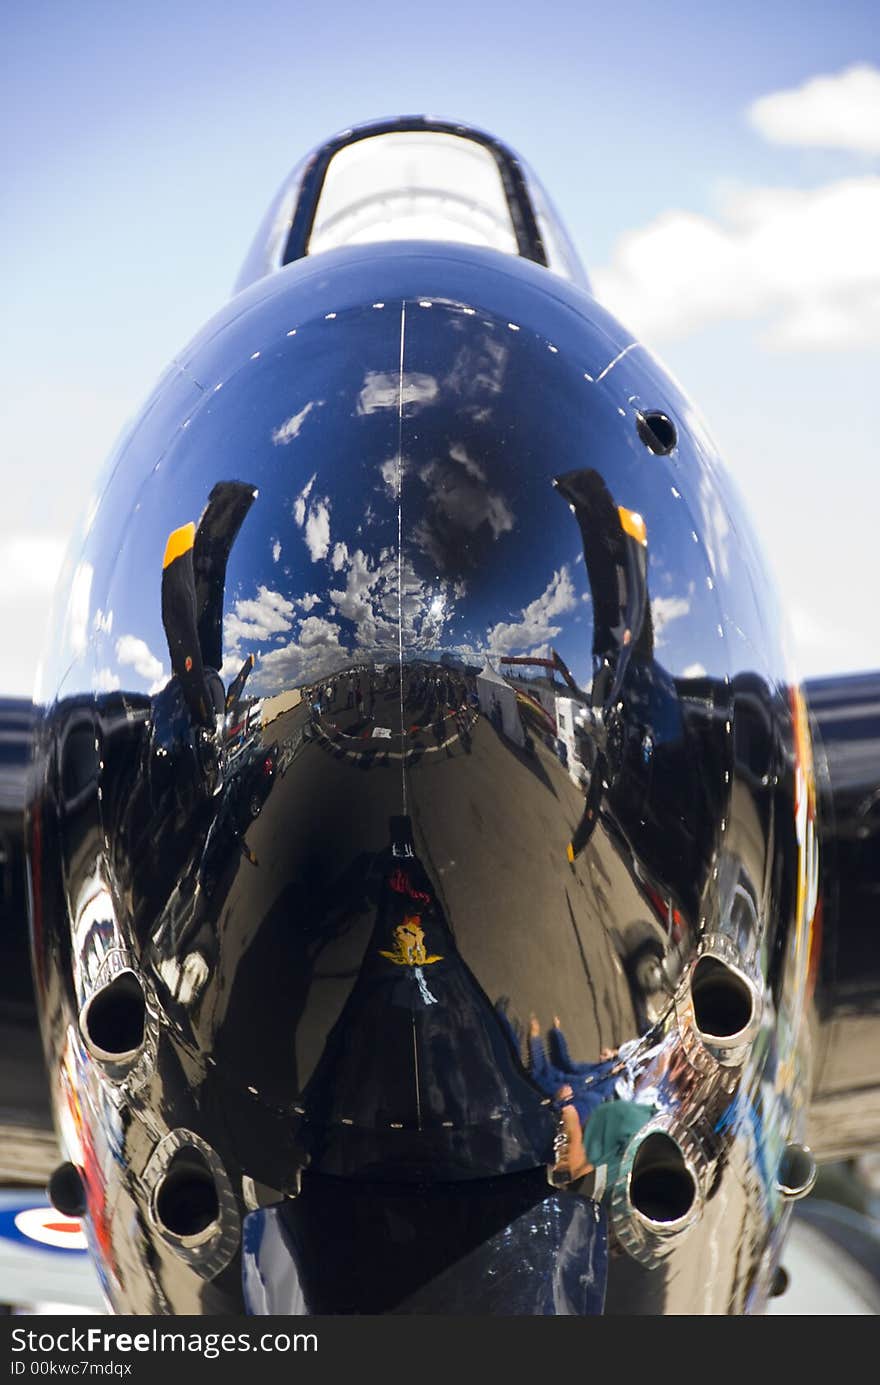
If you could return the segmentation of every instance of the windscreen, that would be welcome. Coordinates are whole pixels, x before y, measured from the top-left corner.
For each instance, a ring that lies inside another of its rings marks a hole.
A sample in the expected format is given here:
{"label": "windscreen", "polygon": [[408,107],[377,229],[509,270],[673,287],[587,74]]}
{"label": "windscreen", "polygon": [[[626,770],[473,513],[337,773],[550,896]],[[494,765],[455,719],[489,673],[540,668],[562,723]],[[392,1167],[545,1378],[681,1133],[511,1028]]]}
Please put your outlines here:
{"label": "windscreen", "polygon": [[401,239],[442,240],[478,245],[517,255],[516,238],[499,169],[490,151],[473,140],[442,132],[390,132],[361,140],[340,150],[330,163],[319,199],[308,249],[310,254],[346,245]]}

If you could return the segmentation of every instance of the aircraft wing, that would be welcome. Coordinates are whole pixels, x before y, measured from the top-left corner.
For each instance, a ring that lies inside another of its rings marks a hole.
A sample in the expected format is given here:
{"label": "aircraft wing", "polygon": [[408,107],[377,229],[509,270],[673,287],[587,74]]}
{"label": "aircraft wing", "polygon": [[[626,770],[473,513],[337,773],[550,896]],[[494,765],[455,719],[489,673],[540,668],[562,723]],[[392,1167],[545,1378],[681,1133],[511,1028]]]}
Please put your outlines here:
{"label": "aircraft wing", "polygon": [[877,946],[877,925],[880,914],[880,672],[813,680],[805,685],[813,724],[820,803],[820,846],[823,938],[816,987],[818,1031],[808,1139],[819,1158],[850,1157],[880,1143],[880,953]]}
{"label": "aircraft wing", "polygon": [[0,1189],[0,1309],[15,1312],[83,1312],[100,1313],[106,1311],[96,1270],[86,1248],[86,1240],[77,1220],[65,1217],[51,1208],[46,1199],[29,1188]]}
{"label": "aircraft wing", "polygon": [[23,836],[23,811],[35,716],[33,705],[28,700],[0,699],[0,1180],[44,1186],[59,1157],[51,1120],[48,1085],[36,1014],[31,970],[26,903]]}

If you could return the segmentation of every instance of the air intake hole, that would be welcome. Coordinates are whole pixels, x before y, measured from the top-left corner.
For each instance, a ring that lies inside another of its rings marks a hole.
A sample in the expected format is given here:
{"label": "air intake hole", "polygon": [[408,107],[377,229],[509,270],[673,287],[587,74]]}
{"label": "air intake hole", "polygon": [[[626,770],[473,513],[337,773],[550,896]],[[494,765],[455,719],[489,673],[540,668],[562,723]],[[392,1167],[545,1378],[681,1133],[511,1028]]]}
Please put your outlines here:
{"label": "air intake hole", "polygon": [[633,1207],[645,1217],[655,1223],[662,1224],[676,1222],[685,1216],[692,1208],[696,1193],[694,1179],[677,1144],[663,1132],[655,1132],[646,1137],[638,1149],[633,1166],[630,1185],[630,1199]]}
{"label": "air intake hole", "polygon": [[637,431],[642,442],[654,455],[666,455],[673,450],[677,442],[677,431],[675,425],[667,415],[658,411],[651,411],[637,415]]}
{"label": "air intake hole", "polygon": [[195,1149],[186,1149],[175,1155],[158,1187],[155,1204],[157,1217],[166,1230],[179,1237],[197,1236],[208,1229],[219,1218],[219,1201],[215,1181],[203,1157]]}
{"label": "air intake hole", "polygon": [[82,1217],[86,1210],[86,1195],[81,1173],[77,1167],[69,1161],[58,1166],[52,1173],[47,1190],[49,1201],[56,1210],[68,1217]]}
{"label": "air intake hole", "polygon": [[143,989],[133,973],[123,972],[93,996],[84,1013],[83,1026],[86,1038],[95,1049],[112,1056],[123,1055],[135,1051],[142,1045],[144,1038],[146,1007]]}
{"label": "air intake hole", "polygon": [[753,1016],[753,995],[748,983],[736,972],[717,958],[703,957],[698,961],[693,974],[691,985],[696,1025],[702,1034],[717,1038],[730,1038],[738,1034],[748,1026]]}
{"label": "air intake hole", "polygon": [[777,1177],[777,1187],[784,1197],[795,1199],[805,1196],[813,1187],[816,1177],[816,1163],[811,1151],[805,1146],[797,1144],[788,1144],[780,1160]]}

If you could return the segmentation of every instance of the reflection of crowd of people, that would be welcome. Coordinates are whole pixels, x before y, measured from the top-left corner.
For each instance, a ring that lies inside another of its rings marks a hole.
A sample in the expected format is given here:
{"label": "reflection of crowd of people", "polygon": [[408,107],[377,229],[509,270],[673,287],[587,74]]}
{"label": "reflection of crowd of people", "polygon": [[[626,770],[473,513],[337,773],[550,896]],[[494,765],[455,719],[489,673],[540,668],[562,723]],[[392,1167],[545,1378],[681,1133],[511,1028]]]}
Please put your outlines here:
{"label": "reflection of crowd of people", "polygon": [[[404,728],[411,734],[430,730],[438,749],[447,743],[450,720],[466,750],[470,749],[470,729],[478,714],[479,704],[474,676],[465,672],[428,664],[417,664],[404,669],[401,705],[404,712],[413,717],[413,724]],[[380,694],[393,695],[400,690],[400,675],[396,666],[389,665],[384,668],[365,667],[343,672],[324,682],[317,683],[303,690],[310,712],[311,724],[315,730],[328,730],[333,735],[369,735],[369,725],[376,722],[376,704]],[[341,712],[355,713],[355,717],[342,726],[328,719],[333,715]]]}

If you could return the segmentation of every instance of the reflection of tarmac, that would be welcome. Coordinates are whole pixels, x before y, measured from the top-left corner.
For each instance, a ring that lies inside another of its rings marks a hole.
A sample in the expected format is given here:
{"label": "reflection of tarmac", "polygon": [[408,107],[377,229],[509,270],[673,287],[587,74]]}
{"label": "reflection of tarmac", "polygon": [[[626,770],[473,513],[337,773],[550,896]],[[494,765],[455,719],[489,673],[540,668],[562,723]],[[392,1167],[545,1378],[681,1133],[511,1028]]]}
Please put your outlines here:
{"label": "reflection of tarmac", "polygon": [[[617,1043],[637,1032],[630,994],[614,940],[605,924],[604,897],[631,902],[632,919],[644,918],[645,906],[601,828],[573,868],[566,859],[566,845],[583,810],[583,798],[555,757],[540,744],[532,756],[515,749],[482,717],[472,727],[470,754],[454,734],[442,754],[423,755],[406,769],[407,811],[412,819],[415,847],[433,880],[459,950],[491,1001],[509,995],[511,1015],[526,1021],[532,1010],[547,1024],[560,1015],[576,1059],[594,1059],[603,1045]],[[381,754],[352,761],[301,735],[311,717],[303,703],[263,728],[264,745],[292,740],[302,745],[244,836],[260,867],[239,866],[220,924],[229,962],[238,972],[215,976],[201,1018],[214,1029],[228,1013],[264,1017],[254,1036],[254,1063],[267,1043],[280,1043],[290,1054],[290,1069],[304,1086],[360,969],[373,923],[370,908],[358,902],[348,883],[366,861],[389,847],[389,818],[403,811],[401,762]],[[397,690],[376,697],[375,721],[400,731]],[[258,969],[277,978],[278,994],[255,999],[247,990]],[[239,1051],[233,1066],[246,1071],[251,1062]],[[283,1032],[269,1036],[264,1026],[267,1016]],[[599,1015],[612,1016],[613,1032],[599,1025]],[[326,715],[358,719],[355,708]],[[239,1040],[249,1026],[236,1024]]]}
{"label": "reflection of tarmac", "polygon": [[[462,739],[455,712],[445,711],[441,722],[430,726],[408,728],[406,748],[401,747],[400,731],[369,722],[364,726],[361,718],[347,731],[338,723],[325,718],[315,733],[315,739],[355,762],[378,755],[388,761],[399,761],[405,757],[409,765],[423,756],[445,751]],[[467,732],[474,725],[475,717],[468,713],[465,726]],[[392,718],[399,725],[399,713]],[[432,734],[434,739],[433,745],[427,741]],[[439,724],[441,728],[439,736],[435,728]],[[391,732],[387,736],[380,734],[384,731]]]}
{"label": "reflection of tarmac", "polygon": [[[555,756],[537,741],[531,756],[510,745],[482,718],[474,730],[471,754],[425,760],[408,777],[416,843],[432,873],[456,933],[459,948],[492,997],[509,995],[512,1013],[525,1020],[533,1010],[547,1025],[559,1014],[577,1060],[594,1059],[605,1044],[615,1044],[635,1033],[629,990],[596,898],[591,867],[604,854],[602,869],[614,878],[614,888],[633,896],[633,908],[643,912],[627,873],[602,839],[571,868],[565,848],[583,811],[583,798]],[[614,1033],[600,1031],[599,1015],[614,1017]]]}

